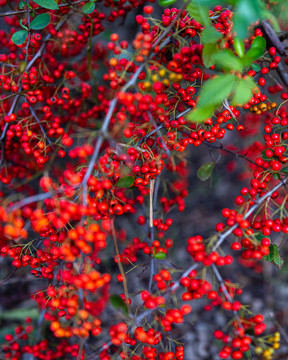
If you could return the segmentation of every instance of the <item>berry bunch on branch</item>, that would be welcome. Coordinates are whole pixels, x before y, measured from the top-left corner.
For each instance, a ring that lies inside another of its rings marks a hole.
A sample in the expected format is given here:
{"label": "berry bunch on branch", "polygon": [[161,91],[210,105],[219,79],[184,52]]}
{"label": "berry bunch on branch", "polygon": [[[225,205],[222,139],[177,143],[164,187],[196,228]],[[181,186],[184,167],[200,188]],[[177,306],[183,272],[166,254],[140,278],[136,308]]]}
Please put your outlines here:
{"label": "berry bunch on branch", "polygon": [[[194,331],[196,322],[207,322],[206,312],[215,315],[215,322],[209,322],[207,337],[214,335],[215,341],[209,348],[210,359],[277,359],[283,325],[267,321],[261,312],[253,312],[253,299],[245,300],[245,284],[239,270],[248,272],[251,279],[268,268],[277,275],[285,262],[285,247],[288,230],[288,146],[287,115],[288,85],[285,25],[279,11],[285,13],[285,2],[242,0],[224,2],[192,0],[174,7],[174,0],[160,0],[159,4],[144,0],[67,1],[63,0],[1,0],[0,73],[0,232],[1,277],[0,304],[4,311],[0,318],[0,358],[11,360],[53,359],[102,360],[194,360],[186,335]],[[203,215],[191,226],[189,218],[193,197],[198,198],[197,209],[208,186],[219,174],[224,185],[226,175],[233,178],[222,202],[225,207],[214,215],[213,227]],[[191,229],[185,240],[179,234],[179,219]],[[11,295],[21,283],[23,294],[9,305]],[[136,31],[126,40],[123,34],[127,26]],[[194,359],[204,359],[200,353]]]}

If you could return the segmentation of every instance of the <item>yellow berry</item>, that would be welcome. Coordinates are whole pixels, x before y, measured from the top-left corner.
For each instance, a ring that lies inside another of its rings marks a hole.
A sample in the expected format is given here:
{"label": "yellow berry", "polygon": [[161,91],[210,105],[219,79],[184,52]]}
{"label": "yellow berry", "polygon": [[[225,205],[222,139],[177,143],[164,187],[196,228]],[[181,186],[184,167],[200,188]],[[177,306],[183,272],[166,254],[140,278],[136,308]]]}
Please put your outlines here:
{"label": "yellow berry", "polygon": [[143,85],[144,85],[145,90],[147,90],[151,89],[151,83],[149,81],[145,81]]}
{"label": "yellow berry", "polygon": [[168,79],[164,79],[163,78],[162,83],[165,87],[169,87],[170,85],[170,83]]}
{"label": "yellow berry", "polygon": [[159,69],[159,76],[164,77],[166,74],[166,70],[165,69],[161,69],[160,71]]}
{"label": "yellow berry", "polygon": [[260,346],[256,346],[258,347],[255,347],[255,354],[258,355],[262,354],[263,350]]}
{"label": "yellow berry", "polygon": [[173,81],[171,82],[176,82],[177,78],[177,75],[175,73],[171,73],[170,75],[169,73],[169,80]]}
{"label": "yellow berry", "polygon": [[151,77],[152,82],[157,82],[159,78],[158,78],[157,74],[153,74]]}

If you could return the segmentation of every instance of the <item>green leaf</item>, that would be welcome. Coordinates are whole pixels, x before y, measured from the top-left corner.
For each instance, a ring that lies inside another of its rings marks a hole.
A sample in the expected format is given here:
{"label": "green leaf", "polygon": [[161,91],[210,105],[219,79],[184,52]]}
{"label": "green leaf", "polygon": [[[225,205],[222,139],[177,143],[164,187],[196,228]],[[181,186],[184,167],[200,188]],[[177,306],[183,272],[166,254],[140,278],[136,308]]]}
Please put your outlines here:
{"label": "green leaf", "polygon": [[268,237],[264,235],[260,232],[256,234],[255,237],[258,242],[262,242],[260,241],[264,238],[266,238]]}
{"label": "green leaf", "polygon": [[275,244],[271,244],[269,247],[269,251],[270,251],[268,255],[263,257],[265,260],[272,263],[274,265],[280,269],[281,269],[284,263],[284,261],[280,255],[278,249],[277,245]]}
{"label": "green leaf", "polygon": [[254,48],[260,49],[263,53],[266,47],[266,40],[263,38],[265,37],[257,36],[253,41],[251,45],[251,49],[256,49]]}
{"label": "green leaf", "polygon": [[20,0],[19,5],[19,9],[22,10],[26,4],[25,3],[23,0]]}
{"label": "green leaf", "polygon": [[121,178],[116,182],[115,186],[123,188],[127,188],[131,187],[134,183],[135,178],[132,176],[126,176]]}
{"label": "green leaf", "polygon": [[214,168],[216,164],[215,162],[209,162],[205,164],[204,164],[199,168],[197,172],[197,176],[201,181],[205,181],[209,179],[211,176]]}
{"label": "green leaf", "polygon": [[23,19],[20,19],[19,24],[20,22],[20,26],[23,27],[21,28],[28,31],[29,30],[27,26],[23,25]]}
{"label": "green leaf", "polygon": [[128,314],[128,309],[127,305],[119,295],[111,295],[109,299],[110,299],[110,302],[113,307],[118,310],[121,309],[127,316]]}
{"label": "green leaf", "polygon": [[243,64],[246,66],[251,66],[252,63],[256,60],[262,56],[263,52],[262,52],[258,49],[249,49],[245,55],[243,59]]}
{"label": "green leaf", "polygon": [[243,59],[243,63],[248,66],[249,65],[263,55],[264,52],[266,47],[266,40],[262,37],[256,37],[253,41],[251,46],[250,48],[245,55]]}
{"label": "green leaf", "polygon": [[57,4],[54,0],[33,0],[35,3],[42,7],[46,9],[55,10],[59,9],[58,5]]}
{"label": "green leaf", "polygon": [[199,107],[197,106],[193,111],[188,113],[187,118],[188,121],[199,122],[203,122],[210,118],[214,111],[214,107],[213,106],[207,107]]}
{"label": "green leaf", "polygon": [[[160,0],[159,3],[160,6],[166,7],[171,5],[177,1],[175,0]],[[120,0],[116,0],[114,1],[118,1]]]}
{"label": "green leaf", "polygon": [[272,175],[275,180],[281,180],[281,176],[279,172],[274,172]]}
{"label": "green leaf", "polygon": [[234,94],[232,100],[232,105],[241,105],[245,104],[253,97],[253,93],[252,90],[257,86],[253,79],[249,77],[248,77],[244,79],[243,78],[239,79],[237,79],[235,86]]}
{"label": "green leaf", "polygon": [[231,50],[226,49],[226,50],[221,51],[214,55],[213,58],[216,67],[220,69],[227,70],[231,70],[238,71],[242,72],[243,68],[243,65],[240,59],[236,56],[234,54]]}
{"label": "green leaf", "polygon": [[252,63],[251,65],[251,69],[255,71],[256,72],[257,72],[261,71],[261,67],[256,63]]}
{"label": "green leaf", "polygon": [[242,39],[243,39],[247,36],[248,28],[252,23],[257,21],[260,17],[261,9],[261,5],[260,0],[242,0],[237,2],[237,6],[234,13],[234,21],[233,19],[234,25],[233,30],[238,34],[236,35]]}
{"label": "green leaf", "polygon": [[50,21],[50,16],[48,13],[44,13],[35,17],[32,21],[30,25],[30,29],[36,30],[40,30],[45,28],[45,27],[49,25]]}
{"label": "green leaf", "polygon": [[222,34],[216,30],[213,26],[209,25],[211,26],[205,28],[201,34],[201,39],[204,44],[209,44],[217,42],[218,40],[222,38]]}
{"label": "green leaf", "polygon": [[216,106],[216,105],[220,104],[223,100],[227,98],[233,89],[236,79],[235,75],[231,74],[223,74],[207,81],[204,85],[200,93],[200,99],[198,105],[200,107],[208,107],[212,105]]}
{"label": "green leaf", "polygon": [[204,25],[207,27],[211,26],[210,20],[208,12],[208,7],[204,6],[204,5],[199,3],[196,1],[191,1],[187,7],[187,9],[189,13],[189,15],[193,18],[198,22]]}
{"label": "green leaf", "polygon": [[288,167],[284,167],[286,168],[281,169],[281,172],[285,174],[288,174]]}
{"label": "green leaf", "polygon": [[23,320],[28,317],[29,317],[34,320],[38,318],[39,314],[39,313],[38,309],[34,308],[28,309],[22,308],[24,309],[17,309],[9,311],[1,312],[0,315],[0,319],[11,320]]}
{"label": "green leaf", "polygon": [[28,33],[26,30],[22,30],[15,32],[12,36],[12,42],[17,45],[19,45],[23,44],[26,40]]}
{"label": "green leaf", "polygon": [[158,260],[164,260],[166,258],[166,254],[163,252],[157,252],[159,253],[155,253],[153,257]]}
{"label": "green leaf", "polygon": [[82,11],[86,14],[91,14],[95,9],[95,3],[93,2],[89,2],[85,4],[82,7]]}
{"label": "green leaf", "polygon": [[203,63],[206,68],[208,68],[215,64],[213,58],[215,54],[219,51],[218,47],[216,43],[207,43],[209,44],[205,44],[203,49],[202,52]]}
{"label": "green leaf", "polygon": [[236,53],[241,59],[245,54],[245,46],[243,40],[236,36],[234,39],[233,45]]}

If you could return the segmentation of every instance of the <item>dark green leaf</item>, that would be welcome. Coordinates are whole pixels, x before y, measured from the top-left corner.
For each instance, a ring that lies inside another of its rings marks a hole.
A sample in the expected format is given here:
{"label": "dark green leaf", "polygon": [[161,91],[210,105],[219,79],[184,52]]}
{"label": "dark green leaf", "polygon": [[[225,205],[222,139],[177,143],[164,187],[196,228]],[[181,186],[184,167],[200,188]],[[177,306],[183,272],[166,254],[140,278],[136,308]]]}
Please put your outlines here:
{"label": "dark green leaf", "polygon": [[211,26],[210,20],[208,12],[208,7],[204,6],[204,5],[199,3],[196,1],[191,1],[187,7],[187,9],[189,13],[189,15],[193,18],[198,22],[206,26],[207,27]]}
{"label": "dark green leaf", "polygon": [[205,44],[202,52],[203,62],[205,66],[206,67],[208,68],[215,64],[213,58],[213,57],[219,50],[217,45],[214,43],[208,44],[210,43],[206,44]]}
{"label": "dark green leaf", "polygon": [[271,244],[269,247],[269,251],[270,251],[268,255],[263,257],[265,258],[264,259],[276,266],[280,269],[281,269],[284,263],[284,261],[280,255],[278,249],[277,245],[275,244]]}
{"label": "dark green leaf", "polygon": [[266,42],[264,38],[262,37],[256,37],[253,41],[251,46],[249,50],[248,50],[243,59],[244,64],[248,66],[249,65],[263,55],[264,52],[266,47]]}
{"label": "dark green leaf", "polygon": [[[160,6],[166,7],[171,5],[177,1],[175,0],[160,0],[159,3]],[[120,0],[116,0],[118,1]]]}
{"label": "dark green leaf", "polygon": [[212,174],[214,168],[216,164],[215,162],[209,162],[205,164],[204,164],[199,168],[197,172],[197,176],[201,181],[205,181],[209,179]]}
{"label": "dark green leaf", "polygon": [[252,63],[263,55],[263,52],[259,49],[249,49],[245,55],[243,59],[243,64],[246,66],[251,66]]}
{"label": "dark green leaf", "polygon": [[36,30],[40,30],[44,28],[49,25],[50,21],[50,16],[48,13],[44,13],[35,17],[32,21],[30,25],[30,29]]}
{"label": "dark green leaf", "polygon": [[214,55],[213,58],[216,67],[220,69],[227,70],[242,71],[243,69],[243,65],[240,59],[230,50],[226,49],[226,50],[221,51]]}
{"label": "dark green leaf", "polygon": [[236,78],[234,74],[222,74],[215,78],[208,80],[204,85],[200,93],[200,99],[198,105],[200,107],[206,107],[219,105],[222,101],[228,97],[232,90],[233,90]]}
{"label": "dark green leaf", "polygon": [[23,25],[23,21],[21,18],[19,22],[20,24],[20,25],[22,28],[23,29],[28,31],[29,30],[27,26],[25,25]]}
{"label": "dark green leaf", "polygon": [[58,5],[57,4],[54,0],[33,0],[35,3],[42,7],[46,9],[55,10],[59,9]]}
{"label": "dark green leaf", "polygon": [[89,2],[87,3],[82,6],[82,10],[85,14],[89,14],[93,12],[95,9],[95,3],[93,2]]}
{"label": "dark green leaf", "polygon": [[235,86],[234,94],[232,100],[232,105],[241,105],[245,104],[251,99],[253,95],[252,90],[257,86],[253,79],[249,77],[248,77],[244,79],[243,78],[239,79],[237,79]]}
{"label": "dark green leaf", "polygon": [[19,5],[19,9],[22,10],[26,4],[25,3],[23,0],[20,0]]}
{"label": "dark green leaf", "polygon": [[187,116],[187,120],[195,122],[203,122],[210,118],[213,113],[214,109],[214,107],[213,106],[207,107],[199,107],[197,106],[193,111],[189,112]]}
{"label": "dark green leaf", "polygon": [[114,308],[118,310],[119,309],[123,310],[123,311],[127,316],[128,314],[128,309],[127,305],[119,295],[112,295],[111,297],[110,295],[110,300],[111,304]]}
{"label": "dark green leaf", "polygon": [[254,48],[260,49],[263,53],[266,47],[266,41],[263,37],[259,36],[256,36],[251,45],[251,49],[256,49]]}
{"label": "dark green leaf", "polygon": [[164,260],[166,258],[166,254],[163,252],[157,252],[159,253],[155,253],[153,257],[158,260]]}
{"label": "dark green leaf", "polygon": [[261,67],[256,63],[252,63],[251,65],[251,69],[255,71],[256,72],[257,72],[261,71]]}
{"label": "dark green leaf", "polygon": [[222,38],[222,34],[216,30],[213,26],[209,25],[211,26],[205,28],[201,34],[201,39],[204,44],[209,44],[217,42],[218,40]]}
{"label": "dark green leaf", "polygon": [[260,241],[264,238],[267,238],[267,236],[266,236],[261,233],[257,233],[255,236],[255,237],[258,242],[262,242]]}
{"label": "dark green leaf", "polygon": [[281,176],[279,172],[274,172],[272,175],[275,180],[280,180],[281,178]]}
{"label": "dark green leaf", "polygon": [[286,168],[281,169],[281,172],[285,174],[288,174],[288,167],[284,167]]}
{"label": "dark green leaf", "polygon": [[242,58],[245,54],[245,48],[243,40],[241,39],[237,36],[234,38],[234,42],[233,44],[235,51],[240,58]]}
{"label": "dark green leaf", "polygon": [[17,45],[20,45],[24,43],[27,37],[28,33],[26,30],[22,30],[15,32],[12,36],[12,42]]}
{"label": "dark green leaf", "polygon": [[132,186],[134,182],[134,180],[135,180],[133,176],[127,176],[120,178],[116,183],[115,185],[118,187],[124,188],[128,188]]}

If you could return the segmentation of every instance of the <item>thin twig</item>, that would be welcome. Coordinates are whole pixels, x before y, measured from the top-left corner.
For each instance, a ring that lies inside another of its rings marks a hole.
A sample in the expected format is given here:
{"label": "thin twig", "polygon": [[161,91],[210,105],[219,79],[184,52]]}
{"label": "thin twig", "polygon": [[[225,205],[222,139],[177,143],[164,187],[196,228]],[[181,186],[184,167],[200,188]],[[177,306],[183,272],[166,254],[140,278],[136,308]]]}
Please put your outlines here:
{"label": "thin twig", "polygon": [[50,139],[46,134],[44,129],[42,125],[33,108],[31,107],[30,106],[30,110],[33,116],[36,120],[38,124],[45,139],[47,139],[48,142],[53,150],[55,151],[55,149]]}
{"label": "thin twig", "polygon": [[[152,179],[150,182],[149,201],[149,226],[150,240],[153,246],[154,236],[153,215],[154,211],[153,201],[154,191],[155,179]],[[148,288],[150,293],[152,289],[153,280],[155,269],[155,260],[157,260],[153,257],[152,256],[151,263],[151,267],[150,272],[149,283]]]}
{"label": "thin twig", "polygon": [[254,165],[263,169],[264,170],[268,170],[263,167],[259,165],[255,162],[246,156],[242,154],[237,153],[232,150],[228,149],[229,148],[224,147],[222,143],[219,145],[212,144],[208,142],[205,141],[204,144],[209,147],[211,148],[218,149],[222,151],[227,152],[233,155],[238,158],[242,158]]}
{"label": "thin twig", "polygon": [[123,267],[119,251],[119,249],[116,235],[114,223],[114,219],[111,219],[111,224],[112,236],[116,254],[117,264],[118,266],[123,279],[123,285],[125,298],[125,302],[127,306],[129,313],[129,296],[127,280]]}
{"label": "thin twig", "polygon": [[40,201],[42,201],[51,197],[56,193],[48,191],[50,192],[48,192],[42,193],[25,198],[15,203],[9,208],[9,212],[12,212],[21,208],[27,205]]}
{"label": "thin twig", "polygon": [[[212,270],[214,273],[217,280],[218,281],[221,288],[225,297],[229,302],[231,305],[233,302],[233,301],[229,293],[222,277],[216,265],[214,264],[211,265]],[[243,328],[243,325],[240,319],[238,312],[235,310],[233,310],[234,315],[238,322],[240,327]]]}
{"label": "thin twig", "polygon": [[[286,178],[279,182],[275,187],[260,198],[256,201],[255,200],[254,204],[247,212],[243,217],[243,220],[245,220],[259,207],[264,203],[264,201],[271,197],[274,192],[287,183],[288,179],[287,176]],[[221,245],[226,238],[239,226],[237,222],[236,224],[226,231],[218,236],[218,238],[217,242],[214,247],[213,246],[212,252],[216,251]]]}

